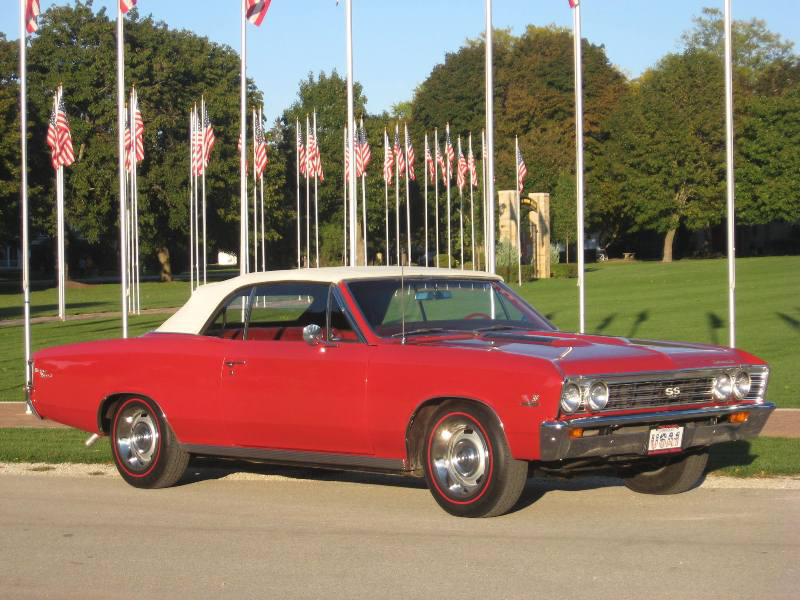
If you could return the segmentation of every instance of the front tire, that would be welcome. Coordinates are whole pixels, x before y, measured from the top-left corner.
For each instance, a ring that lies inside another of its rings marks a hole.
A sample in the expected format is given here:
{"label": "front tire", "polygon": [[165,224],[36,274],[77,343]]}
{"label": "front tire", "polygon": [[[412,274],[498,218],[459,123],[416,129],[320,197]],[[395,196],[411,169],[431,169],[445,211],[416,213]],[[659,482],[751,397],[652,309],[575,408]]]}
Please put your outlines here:
{"label": "front tire", "polygon": [[435,412],[426,433],[424,471],[428,487],[438,504],[451,515],[466,517],[490,517],[504,514],[512,508],[519,498],[526,482],[528,469],[527,463],[513,458],[501,429],[487,409],[467,403],[458,402],[445,404]]}
{"label": "front tire", "polygon": [[169,487],[178,481],[184,473],[188,464],[189,456],[181,447],[156,405],[145,398],[132,397],[121,401],[115,410],[111,434],[111,439],[114,461],[118,471],[126,482],[135,487],[144,488],[158,488]]}
{"label": "front tire", "polygon": [[624,478],[625,486],[638,493],[662,495],[678,494],[692,489],[700,484],[703,478],[708,459],[708,450],[686,454],[668,460],[666,464],[658,468],[640,471],[629,475]]}

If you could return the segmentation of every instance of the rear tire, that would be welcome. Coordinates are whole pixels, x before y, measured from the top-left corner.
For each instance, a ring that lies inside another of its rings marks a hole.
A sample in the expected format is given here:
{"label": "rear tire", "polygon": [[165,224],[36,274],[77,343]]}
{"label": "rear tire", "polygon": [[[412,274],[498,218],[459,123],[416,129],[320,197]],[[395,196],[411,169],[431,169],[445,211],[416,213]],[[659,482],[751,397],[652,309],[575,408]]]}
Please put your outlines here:
{"label": "rear tire", "polygon": [[424,462],[425,477],[428,487],[438,504],[451,515],[466,517],[492,517],[506,513],[516,504],[527,480],[528,467],[527,462],[513,459],[502,430],[488,410],[482,407],[463,402],[454,402],[443,405],[436,411],[426,432]]}
{"label": "rear tire", "polygon": [[678,494],[694,488],[702,482],[708,459],[708,450],[686,454],[676,457],[663,466],[652,470],[641,471],[625,477],[624,482],[629,489],[639,493],[661,495]]}
{"label": "rear tire", "polygon": [[160,488],[172,486],[183,476],[189,461],[189,454],[182,449],[173,432],[154,403],[144,398],[132,397],[121,401],[115,409],[111,433],[112,451],[116,467],[125,481],[134,487],[145,488]]}

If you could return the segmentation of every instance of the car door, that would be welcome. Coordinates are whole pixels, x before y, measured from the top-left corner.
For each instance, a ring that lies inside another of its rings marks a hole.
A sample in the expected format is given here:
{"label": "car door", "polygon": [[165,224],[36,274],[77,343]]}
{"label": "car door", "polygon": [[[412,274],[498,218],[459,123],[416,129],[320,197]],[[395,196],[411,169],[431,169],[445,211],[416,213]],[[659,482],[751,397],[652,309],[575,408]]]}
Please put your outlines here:
{"label": "car door", "polygon": [[[358,336],[346,320],[346,328],[329,327],[330,312],[328,307],[333,298],[332,286],[326,283],[306,282],[276,282],[256,286],[248,297],[247,322],[241,339],[227,339],[222,376],[222,399],[231,445],[329,453],[372,454],[372,448],[367,430],[365,400],[368,347]],[[313,345],[303,340],[303,328],[309,325],[320,326],[322,337]]]}

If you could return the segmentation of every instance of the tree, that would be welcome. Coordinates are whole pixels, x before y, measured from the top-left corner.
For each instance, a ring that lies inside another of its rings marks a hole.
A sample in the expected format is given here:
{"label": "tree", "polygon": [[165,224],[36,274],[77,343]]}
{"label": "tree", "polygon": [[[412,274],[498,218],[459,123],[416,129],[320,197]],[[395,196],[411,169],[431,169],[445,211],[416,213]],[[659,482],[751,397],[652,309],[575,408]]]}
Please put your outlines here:
{"label": "tree", "polygon": [[672,261],[672,246],[679,225],[684,224],[691,229],[708,227],[721,221],[724,214],[724,94],[721,62],[713,54],[703,51],[688,51],[682,54],[669,55],[660,61],[656,68],[643,75],[640,83],[609,121],[611,135],[605,150],[617,164],[612,174],[613,186],[628,207],[633,229],[651,230],[663,235],[663,261]]}
{"label": "tree", "polygon": [[[732,51],[734,64],[742,69],[750,80],[754,79],[768,67],[776,62],[792,60],[793,42],[784,39],[778,34],[768,30],[763,20],[754,18],[749,21],[732,21]],[[693,19],[695,27],[681,35],[686,51],[701,50],[711,52],[721,59],[724,52],[724,28],[723,13],[718,8],[702,8],[702,15]]]}

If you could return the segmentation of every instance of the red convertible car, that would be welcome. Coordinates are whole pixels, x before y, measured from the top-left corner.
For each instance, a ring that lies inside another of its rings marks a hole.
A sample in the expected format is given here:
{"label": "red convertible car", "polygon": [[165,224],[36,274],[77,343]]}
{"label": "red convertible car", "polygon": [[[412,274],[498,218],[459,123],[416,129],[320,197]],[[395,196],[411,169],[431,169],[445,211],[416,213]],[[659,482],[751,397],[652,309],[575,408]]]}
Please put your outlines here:
{"label": "red convertible car", "polygon": [[90,342],[46,349],[34,354],[29,402],[33,410],[42,417],[110,437],[114,460],[122,477],[133,486],[158,489],[179,481],[191,456],[231,457],[285,464],[376,471],[424,477],[435,500],[449,513],[462,516],[494,516],[509,511],[517,502],[529,474],[569,475],[606,469],[618,474],[632,491],[664,495],[688,490],[702,481],[710,444],[756,436],[775,407],[765,400],[769,370],[765,362],[741,350],[705,345],[562,333],[495,276],[486,273],[423,268],[365,267],[262,272],[203,286],[157,330],[137,338]]}

